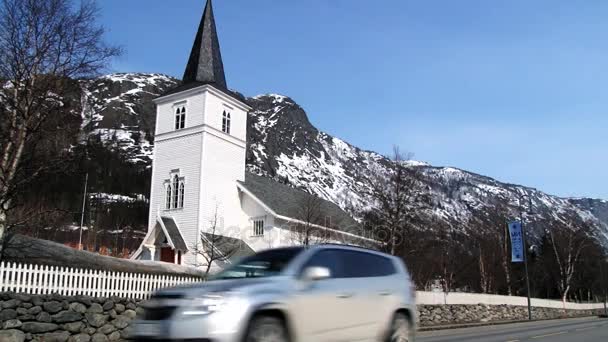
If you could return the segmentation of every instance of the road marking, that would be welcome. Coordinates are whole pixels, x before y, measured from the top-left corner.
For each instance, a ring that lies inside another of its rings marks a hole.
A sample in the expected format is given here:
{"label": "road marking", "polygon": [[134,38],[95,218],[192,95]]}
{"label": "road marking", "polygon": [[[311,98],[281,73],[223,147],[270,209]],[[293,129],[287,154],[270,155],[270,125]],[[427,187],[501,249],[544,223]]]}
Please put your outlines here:
{"label": "road marking", "polygon": [[510,341],[505,341],[508,342],[520,342],[520,340],[508,340]]}
{"label": "road marking", "polygon": [[575,331],[582,331],[592,329],[598,327],[596,326],[590,326],[590,327],[575,329]]}
{"label": "road marking", "polygon": [[563,332],[559,332],[548,334],[536,336],[531,337],[532,339],[536,339],[540,338],[553,336],[565,334],[568,332],[566,331],[561,331]]}

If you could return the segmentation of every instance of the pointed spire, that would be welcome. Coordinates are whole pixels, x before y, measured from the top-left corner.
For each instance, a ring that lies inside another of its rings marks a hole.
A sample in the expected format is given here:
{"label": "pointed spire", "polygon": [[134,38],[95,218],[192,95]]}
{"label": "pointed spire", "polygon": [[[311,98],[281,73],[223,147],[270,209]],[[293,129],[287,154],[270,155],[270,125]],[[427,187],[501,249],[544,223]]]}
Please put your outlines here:
{"label": "pointed spire", "polygon": [[223,89],[227,89],[227,87],[216,29],[211,0],[207,0],[205,8],[193,45],[187,65],[182,80],[183,84],[198,82],[206,84],[211,84]]}

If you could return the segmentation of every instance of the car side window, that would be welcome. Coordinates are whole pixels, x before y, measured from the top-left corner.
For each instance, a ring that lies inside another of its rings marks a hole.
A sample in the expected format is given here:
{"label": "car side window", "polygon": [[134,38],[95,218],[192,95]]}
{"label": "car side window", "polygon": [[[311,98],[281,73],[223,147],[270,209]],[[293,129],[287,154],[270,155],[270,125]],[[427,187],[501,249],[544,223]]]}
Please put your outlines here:
{"label": "car side window", "polygon": [[374,277],[378,277],[387,276],[396,273],[395,267],[392,261],[385,257],[376,254],[354,251],[343,251],[343,257],[344,263],[343,267],[344,277],[351,278]]}
{"label": "car side window", "polygon": [[301,267],[301,273],[305,269],[309,267],[324,267],[330,270],[330,278],[339,278],[343,277],[342,259],[340,255],[341,251],[337,250],[325,249],[327,250],[321,250],[312,255],[308,261]]}

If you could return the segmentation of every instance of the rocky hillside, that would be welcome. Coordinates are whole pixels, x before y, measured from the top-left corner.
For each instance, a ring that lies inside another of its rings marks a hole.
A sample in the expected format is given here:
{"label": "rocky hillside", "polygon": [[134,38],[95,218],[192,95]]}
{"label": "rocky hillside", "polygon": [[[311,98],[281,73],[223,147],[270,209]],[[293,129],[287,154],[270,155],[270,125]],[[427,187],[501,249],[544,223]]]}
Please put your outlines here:
{"label": "rocky hillside", "polygon": [[[308,120],[305,111],[290,98],[273,94],[257,96],[248,100],[254,109],[250,115],[248,162],[249,169],[268,176],[277,176],[295,186],[304,188],[336,203],[344,208],[364,209],[369,203],[362,195],[367,184],[366,178],[375,173],[386,171],[393,163],[385,157],[373,152],[362,150],[344,141],[317,130]],[[408,161],[409,166],[421,169],[425,186],[431,197],[431,207],[412,208],[427,217],[421,221],[430,224],[428,217],[463,231],[477,227],[492,213],[505,212],[512,217],[518,216],[522,206],[529,208],[529,198],[532,202],[532,214],[534,222],[560,222],[566,225],[572,222],[587,221],[594,227],[594,234],[604,240],[608,239],[608,202],[589,199],[570,199],[549,195],[533,188],[500,182],[494,179],[451,167],[436,167],[420,162]],[[537,225],[537,232],[544,227]]]}
{"label": "rocky hillside", "polygon": [[132,162],[150,164],[152,153],[153,136],[155,124],[155,107],[152,100],[166,90],[176,85],[176,80],[160,74],[113,74],[90,80],[82,81],[82,108],[83,130],[86,134],[99,136],[105,141],[116,141],[127,158]]}
{"label": "rocky hillside", "polygon": [[[247,164],[249,170],[262,175],[279,178],[296,187],[303,188],[354,212],[359,212],[370,204],[363,195],[367,177],[374,173],[383,172],[394,166],[391,161],[378,153],[362,150],[344,141],[320,131],[309,122],[306,112],[293,100],[283,95],[269,94],[245,99],[253,108],[249,118]],[[420,168],[432,205],[418,208],[427,225],[442,223],[465,232],[476,227],[494,212],[506,212],[511,216],[518,216],[522,204],[527,204],[527,198],[532,199],[534,221],[571,223],[585,221],[593,227],[594,235],[608,240],[608,202],[589,199],[569,199],[552,196],[532,188],[500,182],[494,179],[451,167],[436,167],[420,162],[408,161],[411,167]],[[120,152],[129,163],[149,166],[153,155],[154,106],[151,99],[175,85],[177,80],[158,74],[114,74],[83,82],[83,137],[98,136],[102,141],[119,147]],[[434,222],[428,222],[430,216]]]}

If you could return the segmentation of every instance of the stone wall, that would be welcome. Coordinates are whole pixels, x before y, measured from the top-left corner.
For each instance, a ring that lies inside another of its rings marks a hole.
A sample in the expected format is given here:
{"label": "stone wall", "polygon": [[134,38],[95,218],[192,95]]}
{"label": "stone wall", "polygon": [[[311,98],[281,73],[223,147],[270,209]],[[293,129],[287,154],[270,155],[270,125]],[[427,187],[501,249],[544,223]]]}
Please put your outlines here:
{"label": "stone wall", "polygon": [[[418,317],[419,325],[424,327],[442,325],[507,321],[519,321],[528,319],[528,313],[527,306],[493,305],[480,304],[476,305],[418,305]],[[574,310],[567,310],[551,308],[537,307],[532,307],[532,313],[533,319],[552,319],[572,317],[578,317],[599,315],[604,313],[604,309]]]}
{"label": "stone wall", "polygon": [[124,340],[125,330],[140,309],[136,300],[116,298],[96,298],[85,296],[36,295],[8,293],[0,293],[0,342],[20,342],[27,341],[50,342],[95,342],[118,341]]}
{"label": "stone wall", "polygon": [[[454,292],[445,293],[441,292],[416,291],[416,303],[419,305],[476,305],[480,304],[493,305],[503,305],[527,307],[528,299],[522,296],[513,296],[489,294]],[[604,309],[604,303],[588,303],[564,302],[558,300],[531,298],[532,307],[536,307],[562,309],[576,310],[599,309]]]}
{"label": "stone wall", "polygon": [[[0,293],[0,342],[22,342],[26,341],[49,342],[92,342],[123,341],[125,337],[125,329],[140,310],[139,301],[119,298],[95,298],[87,296],[36,295],[8,293]],[[418,319],[420,327],[499,321],[517,321],[527,319],[527,306],[493,305],[479,304],[477,305],[418,305]],[[603,309],[589,310],[567,310],[535,307],[533,311],[533,318],[538,319],[590,316],[603,313]]]}

